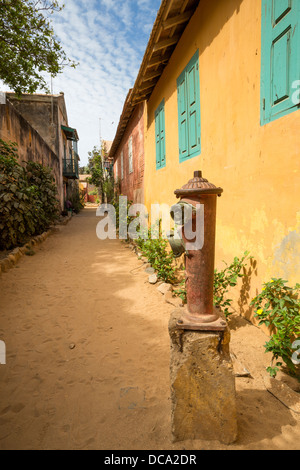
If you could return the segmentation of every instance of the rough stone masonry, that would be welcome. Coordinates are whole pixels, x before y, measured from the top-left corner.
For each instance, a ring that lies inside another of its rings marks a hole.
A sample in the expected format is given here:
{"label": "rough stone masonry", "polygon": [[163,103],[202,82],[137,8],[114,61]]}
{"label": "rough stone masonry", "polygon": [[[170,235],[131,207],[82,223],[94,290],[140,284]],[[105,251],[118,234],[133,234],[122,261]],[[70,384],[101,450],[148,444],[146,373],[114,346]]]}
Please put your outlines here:
{"label": "rough stone masonry", "polygon": [[172,425],[172,432],[174,441],[181,441],[190,439],[217,440],[227,445],[233,443],[237,437],[237,421],[236,404],[235,381],[229,349],[230,335],[229,328],[222,332],[185,331],[179,330],[176,324],[182,313],[182,309],[176,309],[171,316],[169,324],[169,331],[171,343],[170,377],[171,381]]}

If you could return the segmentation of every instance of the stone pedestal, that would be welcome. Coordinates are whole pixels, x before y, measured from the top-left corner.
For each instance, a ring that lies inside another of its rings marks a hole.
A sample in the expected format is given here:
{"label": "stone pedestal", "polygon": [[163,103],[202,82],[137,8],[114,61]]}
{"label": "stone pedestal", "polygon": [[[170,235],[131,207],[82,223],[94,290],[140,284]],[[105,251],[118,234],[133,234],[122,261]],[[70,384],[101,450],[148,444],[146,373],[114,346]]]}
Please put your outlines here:
{"label": "stone pedestal", "polygon": [[177,309],[171,316],[169,324],[169,331],[171,342],[171,357],[170,368],[172,415],[172,432],[174,441],[181,441],[190,439],[217,440],[225,444],[233,443],[237,437],[237,424],[235,386],[235,380],[229,350],[230,333],[228,329],[223,332],[182,331],[175,326],[182,313],[182,309]]}

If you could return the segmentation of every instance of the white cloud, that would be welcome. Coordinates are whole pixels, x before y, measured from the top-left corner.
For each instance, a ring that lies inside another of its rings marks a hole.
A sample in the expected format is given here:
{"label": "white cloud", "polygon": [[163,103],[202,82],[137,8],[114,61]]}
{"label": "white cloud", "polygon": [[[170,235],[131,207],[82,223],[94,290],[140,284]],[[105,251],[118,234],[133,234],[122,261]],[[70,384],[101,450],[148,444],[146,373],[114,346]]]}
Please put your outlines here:
{"label": "white cloud", "polygon": [[76,70],[68,69],[61,76],[54,78],[54,92],[64,91],[68,112],[69,124],[77,128],[80,138],[79,149],[83,165],[87,162],[87,154],[95,145],[99,145],[100,133],[102,138],[106,140],[113,140],[125,99],[129,89],[133,86],[146,47],[150,32],[161,0],[96,0],[92,1],[68,0],[64,11],[56,15],[53,20],[55,30],[69,57],[81,62]]}
{"label": "white cloud", "polygon": [[76,69],[67,68],[53,80],[53,89],[54,93],[64,92],[67,108],[69,125],[77,128],[79,136],[79,151],[82,165],[87,163],[88,151],[92,150],[95,145],[99,145],[100,135],[100,118],[101,120],[101,137],[106,140],[113,140],[125,99],[128,91],[134,84],[157,12],[161,0],[65,0],[65,7],[63,11],[52,16],[54,30],[62,45],[68,57],[81,63]]}

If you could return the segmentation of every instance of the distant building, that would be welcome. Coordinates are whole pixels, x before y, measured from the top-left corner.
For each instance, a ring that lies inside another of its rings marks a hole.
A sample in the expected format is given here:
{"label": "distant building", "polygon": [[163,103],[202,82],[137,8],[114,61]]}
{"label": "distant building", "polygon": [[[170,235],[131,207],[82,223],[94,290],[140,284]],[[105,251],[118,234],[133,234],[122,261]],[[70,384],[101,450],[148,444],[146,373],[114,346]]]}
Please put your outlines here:
{"label": "distant building", "polygon": [[101,153],[103,170],[104,176],[107,177],[108,175],[112,175],[113,171],[113,166],[114,162],[112,157],[108,154],[110,154],[111,147],[112,145],[112,141],[102,140],[101,145]]}
{"label": "distant building", "polygon": [[102,148],[103,152],[106,152],[108,156],[109,153],[113,142],[111,141],[106,140],[102,140]]}
{"label": "distant building", "polygon": [[61,209],[65,207],[66,200],[70,199],[79,176],[78,167],[79,158],[78,151],[78,135],[76,129],[69,127],[64,94],[55,95],[39,94],[24,94],[20,99],[13,93],[6,93],[6,101],[0,105],[0,138],[4,140],[18,143],[19,161],[36,161],[52,169],[57,185]]}
{"label": "distant building", "polygon": [[88,182],[90,177],[91,179],[91,175],[87,174],[81,174],[83,175],[79,175],[79,189],[80,189],[85,202],[88,202],[95,203],[97,199],[97,190],[96,186]]}

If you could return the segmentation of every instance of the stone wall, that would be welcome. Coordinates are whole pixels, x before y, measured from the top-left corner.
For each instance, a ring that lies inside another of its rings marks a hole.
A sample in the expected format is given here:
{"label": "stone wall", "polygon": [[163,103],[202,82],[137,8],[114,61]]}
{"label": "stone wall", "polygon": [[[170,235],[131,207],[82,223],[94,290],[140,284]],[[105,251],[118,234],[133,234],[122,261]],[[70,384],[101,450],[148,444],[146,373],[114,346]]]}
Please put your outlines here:
{"label": "stone wall", "polygon": [[6,95],[8,100],[14,107],[40,135],[53,151],[58,155],[64,150],[60,148],[61,132],[61,124],[67,125],[67,115],[64,100],[64,95],[52,95],[34,94],[32,95],[24,94],[20,100],[14,93],[7,93]]}
{"label": "stone wall", "polygon": [[61,165],[58,157],[41,136],[14,107],[8,100],[5,104],[0,104],[0,138],[6,142],[10,141],[16,143],[18,147],[19,163],[23,165],[23,162],[32,161],[39,163],[46,167],[50,167],[52,169],[58,190],[61,205],[63,201],[63,189],[61,183]]}

